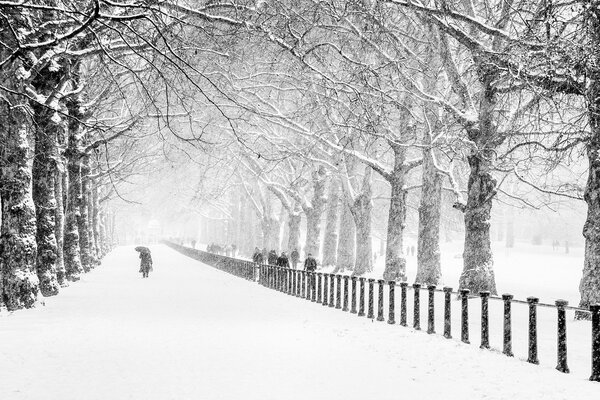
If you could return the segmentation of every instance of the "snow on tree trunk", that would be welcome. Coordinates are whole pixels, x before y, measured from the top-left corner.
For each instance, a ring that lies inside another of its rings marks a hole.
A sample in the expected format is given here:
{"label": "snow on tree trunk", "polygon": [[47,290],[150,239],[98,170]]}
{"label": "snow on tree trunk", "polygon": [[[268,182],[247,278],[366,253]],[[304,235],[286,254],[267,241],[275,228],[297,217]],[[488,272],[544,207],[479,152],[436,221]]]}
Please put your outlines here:
{"label": "snow on tree trunk", "polygon": [[91,193],[92,195],[92,202],[91,200],[92,208],[92,229],[94,233],[94,243],[97,254],[98,264],[104,255],[102,248],[99,225],[99,196],[98,183],[94,179],[94,185]]}
{"label": "snow on tree trunk", "polygon": [[76,281],[80,279],[80,274],[84,271],[82,266],[79,241],[79,230],[78,221],[80,217],[79,203],[81,199],[81,130],[79,121],[82,116],[78,101],[72,100],[66,102],[71,117],[74,117],[69,119],[68,140],[68,145],[65,155],[67,159],[68,183],[68,191],[65,221],[64,246],[63,248],[66,276],[69,281]]}
{"label": "snow on tree trunk", "polygon": [[424,285],[439,285],[441,278],[440,248],[439,244],[442,198],[442,189],[443,177],[435,168],[433,156],[433,149],[424,149],[423,154],[422,181],[421,197],[419,208],[419,226],[417,256],[417,270],[416,281]]}
{"label": "snow on tree trunk", "polygon": [[[86,178],[87,184],[86,201],[88,213],[88,223],[89,235],[88,237],[89,241],[90,255],[92,262],[92,267],[96,266],[99,261],[99,257],[98,250],[96,246],[96,232],[94,228],[93,219],[93,191],[94,181],[92,177]],[[92,175],[90,167],[89,157],[87,157],[87,162],[89,174]]]}
{"label": "snow on tree trunk", "polygon": [[[587,143],[588,171],[588,177],[585,189],[584,196],[588,208],[586,221],[583,230],[585,241],[584,266],[579,288],[581,296],[580,307],[588,308],[592,304],[600,303],[600,54],[597,52],[593,54],[594,60],[589,63],[595,67],[588,70],[588,84],[586,96],[588,100],[588,116],[591,135]],[[596,49],[600,48],[600,10],[589,9],[591,14],[588,20],[588,31],[592,39],[592,43]],[[576,318],[589,318],[589,314],[577,313]]]}
{"label": "snow on tree trunk", "polygon": [[83,155],[80,164],[80,178],[81,190],[77,205],[79,209],[79,213],[77,217],[77,221],[79,233],[79,243],[81,262],[84,272],[89,272],[93,265],[93,258],[91,253],[90,244],[89,218],[88,211],[88,179],[89,171],[87,161],[86,162],[87,156]]}
{"label": "snow on tree trunk", "polygon": [[64,287],[67,285],[65,265],[64,264],[64,254],[63,250],[64,242],[64,226],[63,181],[64,172],[60,170],[63,167],[58,167],[55,172],[55,176],[54,189],[56,202],[55,215],[55,233],[57,245],[57,253],[56,268],[57,280],[60,286]]}
{"label": "snow on tree trunk", "polygon": [[328,203],[326,223],[324,235],[323,252],[323,265],[336,265],[337,258],[338,234],[338,227],[340,218],[341,198],[341,187],[339,179],[333,179],[330,184],[328,199]]}
{"label": "snow on tree trunk", "polygon": [[355,275],[362,275],[368,272],[372,272],[373,267],[372,248],[372,237],[371,228],[373,203],[372,202],[372,169],[366,166],[361,190],[354,200],[350,207],[354,220],[356,228],[356,256],[354,272]]}
{"label": "snow on tree trunk", "polygon": [[58,294],[60,286],[58,282],[56,265],[57,259],[57,242],[55,232],[56,226],[55,214],[57,207],[55,195],[55,185],[56,163],[58,159],[57,130],[63,129],[62,123],[54,111],[40,105],[32,104],[36,124],[35,135],[35,148],[32,173],[32,190],[36,213],[36,225],[37,259],[36,266],[39,283],[39,289],[43,296],[52,296]]}
{"label": "snow on tree trunk", "polygon": [[321,220],[324,212],[327,199],[326,200],[325,194],[327,175],[325,168],[321,166],[312,174],[313,184],[313,195],[310,207],[306,208],[305,212],[307,220],[307,226],[305,250],[305,254],[311,254],[314,258],[318,259],[320,254],[321,234]]}
{"label": "snow on tree trunk", "polygon": [[354,270],[356,256],[355,251],[356,229],[354,220],[350,209],[346,202],[342,202],[342,209],[340,221],[340,231],[337,249],[337,269],[341,271],[348,270]]}
{"label": "snow on tree trunk", "polygon": [[[28,139],[27,121],[24,107],[11,107],[6,98],[1,98],[0,103],[0,193],[2,200],[2,223],[0,231],[0,262],[2,301],[9,310],[33,307],[36,301],[40,283],[36,274],[36,218],[32,194],[32,166],[30,161],[33,155]],[[17,100],[8,96],[12,104],[17,104]]]}
{"label": "snow on tree trunk", "polygon": [[391,195],[388,215],[387,238],[385,265],[385,269],[383,275],[383,280],[404,280],[406,277],[406,261],[403,254],[403,236],[405,227],[406,213],[406,201],[407,193],[405,188],[406,174],[404,163],[406,156],[406,151],[405,147],[390,143],[394,153],[394,168],[388,178],[391,188]]}
{"label": "snow on tree trunk", "polygon": [[470,168],[470,173],[467,188],[468,197],[466,206],[464,206],[465,237],[463,257],[463,271],[460,277],[459,284],[459,289],[469,289],[474,295],[482,291],[489,291],[493,294],[497,294],[493,266],[493,258],[491,248],[490,227],[492,200],[496,192],[496,181],[491,174],[491,166],[488,155],[477,153],[467,157]]}

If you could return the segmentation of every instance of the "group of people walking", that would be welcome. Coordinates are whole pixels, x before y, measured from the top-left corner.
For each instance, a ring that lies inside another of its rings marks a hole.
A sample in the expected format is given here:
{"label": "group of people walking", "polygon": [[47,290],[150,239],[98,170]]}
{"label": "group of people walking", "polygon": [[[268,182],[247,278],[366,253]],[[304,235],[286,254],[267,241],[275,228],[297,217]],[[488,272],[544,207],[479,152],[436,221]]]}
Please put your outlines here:
{"label": "group of people walking", "polygon": [[[266,248],[261,251],[257,246],[252,258],[253,262],[260,264],[266,263],[272,265],[280,266],[280,267],[297,269],[298,264],[300,257],[300,255],[297,249],[293,250],[288,257],[285,251],[278,255],[276,251],[274,250],[267,252]],[[304,269],[308,271],[315,271],[317,267],[316,259],[309,252],[304,262]]]}

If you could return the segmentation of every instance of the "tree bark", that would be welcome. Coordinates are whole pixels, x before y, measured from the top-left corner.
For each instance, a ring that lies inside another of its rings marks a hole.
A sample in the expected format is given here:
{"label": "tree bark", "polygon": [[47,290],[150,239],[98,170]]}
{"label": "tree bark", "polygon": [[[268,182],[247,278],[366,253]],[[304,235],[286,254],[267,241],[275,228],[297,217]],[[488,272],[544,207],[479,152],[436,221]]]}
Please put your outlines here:
{"label": "tree bark", "polygon": [[[593,59],[587,62],[592,66],[588,71],[588,85],[586,94],[588,106],[588,114],[591,136],[587,142],[588,170],[588,178],[585,189],[584,196],[588,208],[586,221],[583,230],[585,241],[584,266],[579,288],[581,296],[580,307],[587,308],[592,304],[600,303],[600,66],[600,55],[597,51],[592,54]],[[591,7],[588,11],[591,15],[587,19],[587,29],[591,39],[592,49],[600,49],[600,9]],[[589,314],[577,313],[576,318],[589,318]]]}
{"label": "tree bark", "polygon": [[330,185],[328,199],[328,203],[326,223],[324,235],[323,252],[323,266],[333,265],[335,266],[337,262],[338,230],[339,220],[340,222],[341,194],[340,192],[341,188],[339,179],[332,179]]}
{"label": "tree bark", "polygon": [[350,207],[354,220],[356,228],[356,258],[354,270],[354,275],[362,275],[368,272],[372,272],[373,267],[372,248],[372,236],[371,232],[372,212],[372,171],[371,167],[366,167],[361,189],[360,193],[356,197]]}
{"label": "tree bark", "polygon": [[404,165],[406,157],[406,148],[390,143],[394,154],[394,168],[390,175],[387,179],[391,186],[391,195],[388,216],[385,268],[383,276],[383,280],[402,280],[406,279],[406,260],[403,253],[403,236],[405,227],[406,213],[406,201],[407,193],[405,188],[406,176],[406,171]]}
{"label": "tree bark", "polygon": [[423,154],[422,186],[420,203],[419,208],[419,225],[417,259],[417,272],[416,281],[424,285],[439,285],[441,278],[441,269],[439,240],[440,232],[443,176],[435,168],[433,156],[433,149],[424,149]]}
{"label": "tree bark", "polygon": [[88,212],[88,181],[89,169],[86,155],[82,155],[80,166],[80,175],[81,189],[77,204],[79,211],[77,218],[77,222],[79,233],[79,243],[81,262],[84,272],[89,272],[93,266],[93,257],[91,253],[90,242],[89,217]]}
{"label": "tree bark", "polygon": [[56,163],[58,159],[57,130],[63,129],[53,110],[40,105],[32,104],[36,123],[35,136],[35,152],[32,173],[32,188],[36,214],[36,231],[37,253],[36,269],[39,281],[39,288],[43,296],[52,296],[58,294],[60,286],[58,282],[56,265],[57,259],[57,242],[55,232],[56,226],[55,214],[57,207],[55,195],[55,185]]}
{"label": "tree bark", "polygon": [[351,210],[346,202],[342,202],[342,211],[340,221],[340,232],[337,249],[337,267],[336,269],[340,271],[349,270],[353,271],[355,266],[356,254],[356,247],[355,243],[356,237],[356,229]]}
{"label": "tree bark", "polygon": [[301,209],[298,204],[294,204],[294,208],[288,215],[288,238],[287,249],[290,254],[294,250],[300,251],[299,247],[300,243],[300,235],[301,213]]}
{"label": "tree bark", "polygon": [[57,281],[61,287],[65,287],[67,284],[63,250],[64,242],[64,217],[63,190],[64,192],[63,183],[63,178],[64,172],[60,170],[62,167],[56,168],[55,181],[55,186],[54,188],[56,201],[55,216],[55,233],[57,245],[57,254],[56,267]]}
{"label": "tree bark", "polygon": [[34,307],[39,289],[39,282],[36,272],[36,219],[32,193],[32,166],[30,162],[33,156],[27,130],[27,118],[23,107],[12,107],[5,98],[0,98],[0,167],[0,194],[2,201],[2,224],[0,232],[0,264],[2,299],[8,310]]}
{"label": "tree bark", "polygon": [[313,193],[311,205],[305,209],[305,212],[307,220],[307,226],[305,250],[305,254],[311,254],[316,259],[318,259],[320,254],[321,236],[321,221],[327,200],[325,195],[327,176],[325,168],[321,166],[312,174],[313,184]]}
{"label": "tree bark", "polygon": [[82,117],[78,101],[70,100],[67,104],[70,116],[68,130],[68,145],[65,155],[67,160],[68,180],[68,191],[65,222],[64,247],[64,257],[66,276],[69,281],[76,281],[80,279],[80,274],[84,271],[82,265],[80,252],[78,219],[80,219],[79,203],[81,200],[81,134],[80,121]]}
{"label": "tree bark", "polygon": [[466,206],[464,207],[465,235],[463,258],[464,267],[459,282],[459,289],[469,289],[472,293],[477,294],[481,291],[490,291],[493,295],[497,294],[493,266],[493,258],[491,248],[490,227],[492,200],[496,192],[496,181],[491,174],[491,164],[488,158],[480,153],[474,153],[467,158],[471,169],[467,187],[468,196]]}

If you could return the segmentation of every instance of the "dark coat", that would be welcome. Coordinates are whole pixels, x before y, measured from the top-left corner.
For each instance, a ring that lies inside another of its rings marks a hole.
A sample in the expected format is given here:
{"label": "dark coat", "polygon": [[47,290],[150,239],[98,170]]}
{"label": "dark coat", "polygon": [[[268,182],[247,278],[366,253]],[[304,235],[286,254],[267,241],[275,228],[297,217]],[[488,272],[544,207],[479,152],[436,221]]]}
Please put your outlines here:
{"label": "dark coat", "polygon": [[143,251],[142,253],[141,251],[139,257],[141,261],[140,268],[140,272],[143,272],[152,271],[152,258],[150,252]]}
{"label": "dark coat", "polygon": [[289,262],[287,256],[283,255],[282,255],[277,258],[276,265],[281,267],[288,268],[289,268]]}
{"label": "dark coat", "polygon": [[255,252],[252,259],[253,259],[253,262],[260,264],[261,264],[265,261],[264,260],[262,252],[258,251],[259,252]]}
{"label": "dark coat", "polygon": [[307,257],[305,260],[304,265],[304,269],[307,271],[311,272],[315,271],[317,267],[317,263],[315,258],[311,257]]}
{"label": "dark coat", "polygon": [[273,250],[268,253],[268,263],[274,265],[276,265],[278,256],[277,257],[277,253]]}

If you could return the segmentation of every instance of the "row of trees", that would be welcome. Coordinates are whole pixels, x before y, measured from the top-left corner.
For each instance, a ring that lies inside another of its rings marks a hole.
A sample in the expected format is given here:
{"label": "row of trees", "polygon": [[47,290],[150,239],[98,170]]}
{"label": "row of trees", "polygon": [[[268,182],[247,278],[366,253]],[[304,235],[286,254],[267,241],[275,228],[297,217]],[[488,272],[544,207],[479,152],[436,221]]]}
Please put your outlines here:
{"label": "row of trees", "polygon": [[[34,137],[37,159],[60,160],[53,155],[65,136],[65,157],[78,160],[71,174],[96,177],[81,181],[82,193],[98,188],[100,198],[118,197],[120,185],[111,178],[119,175],[124,182],[173,137],[197,150],[184,153],[201,174],[193,199],[207,201],[230,217],[243,221],[240,207],[227,211],[225,196],[231,184],[252,208],[260,221],[266,247],[272,247],[279,223],[286,218],[289,249],[298,245],[300,220],[306,218],[305,252],[318,253],[323,239],[323,261],[362,273],[371,269],[373,196],[388,198],[385,279],[402,279],[405,275],[404,238],[408,199],[419,198],[419,281],[436,284],[440,280],[439,233],[445,199],[463,214],[465,235],[461,288],[496,292],[490,236],[491,211],[495,200],[533,204],[541,198],[523,195],[519,187],[535,188],[541,196],[581,197],[581,189],[556,175],[554,179],[539,179],[562,164],[577,165],[583,148],[590,166],[584,196],[589,208],[584,231],[586,249],[581,306],[600,300],[600,278],[596,267],[600,256],[598,153],[600,146],[598,64],[600,10],[597,0],[539,2],[506,0],[474,2],[454,1],[235,1],[200,4],[166,1],[95,2],[61,1],[27,3],[0,1],[2,16],[0,62],[2,77],[2,151],[3,253],[30,257],[2,257],[4,301],[14,309],[30,303],[10,300],[13,286],[30,298],[35,285],[19,271],[34,271],[32,232],[48,221],[41,215],[34,224],[26,215],[54,213],[50,187],[44,178],[28,192],[29,174],[47,176],[61,163],[28,164],[29,144]],[[37,238],[37,245],[44,250],[44,240]]]}

